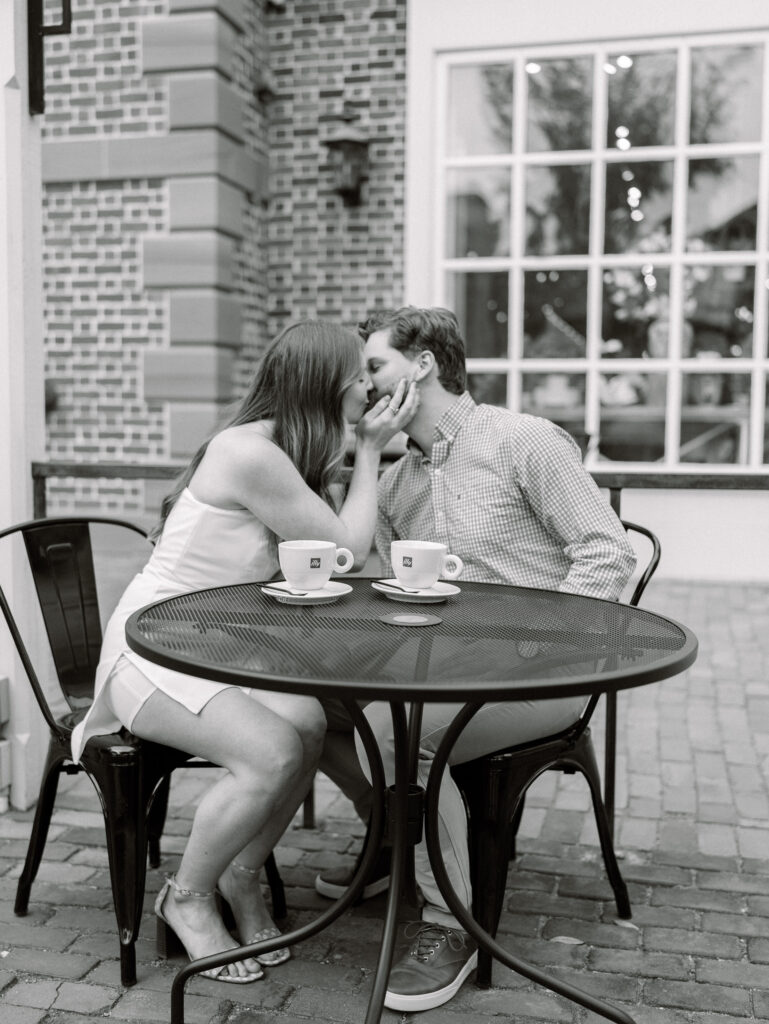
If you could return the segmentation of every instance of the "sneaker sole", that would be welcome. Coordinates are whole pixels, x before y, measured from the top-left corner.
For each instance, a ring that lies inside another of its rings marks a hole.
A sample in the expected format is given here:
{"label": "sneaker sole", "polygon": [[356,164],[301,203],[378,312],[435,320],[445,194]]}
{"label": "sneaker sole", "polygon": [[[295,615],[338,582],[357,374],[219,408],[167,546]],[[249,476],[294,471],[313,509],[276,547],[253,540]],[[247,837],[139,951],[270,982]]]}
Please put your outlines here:
{"label": "sneaker sole", "polygon": [[[329,899],[337,899],[345,895],[350,887],[327,882],[319,874],[315,880],[315,889],[318,894]],[[390,876],[386,876],[377,879],[366,885],[362,891],[361,898],[365,900],[369,899],[387,890],[390,884]]]}
{"label": "sneaker sole", "polygon": [[467,961],[458,975],[450,984],[441,989],[426,993],[411,995],[392,992],[387,989],[384,1000],[384,1006],[392,1010],[411,1011],[421,1011],[435,1008],[449,1001],[458,991],[468,976],[477,967],[477,950]]}

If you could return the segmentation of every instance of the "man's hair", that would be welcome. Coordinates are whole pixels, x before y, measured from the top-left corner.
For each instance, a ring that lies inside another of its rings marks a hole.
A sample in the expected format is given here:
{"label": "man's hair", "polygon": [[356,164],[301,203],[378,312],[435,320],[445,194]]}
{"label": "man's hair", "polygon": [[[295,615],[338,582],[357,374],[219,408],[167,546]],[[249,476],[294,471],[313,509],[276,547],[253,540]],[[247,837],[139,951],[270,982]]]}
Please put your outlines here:
{"label": "man's hair", "polygon": [[365,341],[375,331],[386,330],[390,332],[389,343],[391,347],[408,355],[413,355],[423,350],[429,350],[434,355],[438,371],[438,380],[449,393],[462,394],[466,389],[467,383],[465,357],[465,343],[461,335],[458,321],[454,313],[447,309],[439,307],[425,308],[407,306],[396,310],[376,310],[357,326],[359,334]]}

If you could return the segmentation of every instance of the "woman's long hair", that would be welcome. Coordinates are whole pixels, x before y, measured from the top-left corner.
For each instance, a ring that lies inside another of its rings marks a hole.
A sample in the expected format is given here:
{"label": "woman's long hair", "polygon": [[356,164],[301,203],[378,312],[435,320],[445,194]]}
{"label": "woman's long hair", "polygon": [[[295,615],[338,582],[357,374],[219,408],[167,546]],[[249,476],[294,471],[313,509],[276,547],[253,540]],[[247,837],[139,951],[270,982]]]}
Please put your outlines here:
{"label": "woman's long hair", "polygon": [[361,372],[361,340],[351,332],[335,324],[307,319],[287,326],[267,349],[256,371],[246,394],[223,424],[205,440],[162,503],[159,522],[152,532],[152,539],[159,538],[169,513],[199,465],[212,438],[228,427],[269,419],[274,421],[273,441],[288,455],[309,487],[328,503],[333,504],[331,486],[340,476],[339,471],[345,455],[346,428],[342,410],[343,393]]}

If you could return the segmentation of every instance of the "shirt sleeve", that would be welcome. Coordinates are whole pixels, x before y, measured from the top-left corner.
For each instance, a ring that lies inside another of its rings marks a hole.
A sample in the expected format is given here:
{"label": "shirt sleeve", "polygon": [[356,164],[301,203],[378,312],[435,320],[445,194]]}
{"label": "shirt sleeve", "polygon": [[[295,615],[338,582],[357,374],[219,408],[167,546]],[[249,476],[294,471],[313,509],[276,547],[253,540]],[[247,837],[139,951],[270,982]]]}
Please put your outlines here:
{"label": "shirt sleeve", "polygon": [[532,418],[515,431],[513,469],[517,483],[535,515],[551,535],[557,538],[571,564],[566,576],[558,587],[559,591],[607,599],[618,599],[635,568],[636,556],[620,521],[583,465],[578,446],[564,430],[546,420]]}

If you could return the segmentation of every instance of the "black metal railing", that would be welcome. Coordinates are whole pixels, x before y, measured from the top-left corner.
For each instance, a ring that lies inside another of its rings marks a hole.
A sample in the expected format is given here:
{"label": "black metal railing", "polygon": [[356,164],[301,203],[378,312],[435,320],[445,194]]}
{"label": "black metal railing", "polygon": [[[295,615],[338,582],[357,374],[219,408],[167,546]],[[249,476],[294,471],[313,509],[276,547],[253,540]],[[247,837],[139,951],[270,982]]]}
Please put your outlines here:
{"label": "black metal railing", "polygon": [[[617,514],[621,512],[621,497],[623,489],[740,490],[769,490],[769,466],[766,471],[727,473],[722,472],[661,470],[639,471],[617,471],[609,469],[590,469],[591,474],[600,488],[608,490],[611,504]],[[160,463],[138,464],[101,462],[52,461],[31,463],[33,486],[33,512],[35,519],[47,515],[47,480],[54,478],[147,480],[174,479],[184,467],[185,463]]]}

